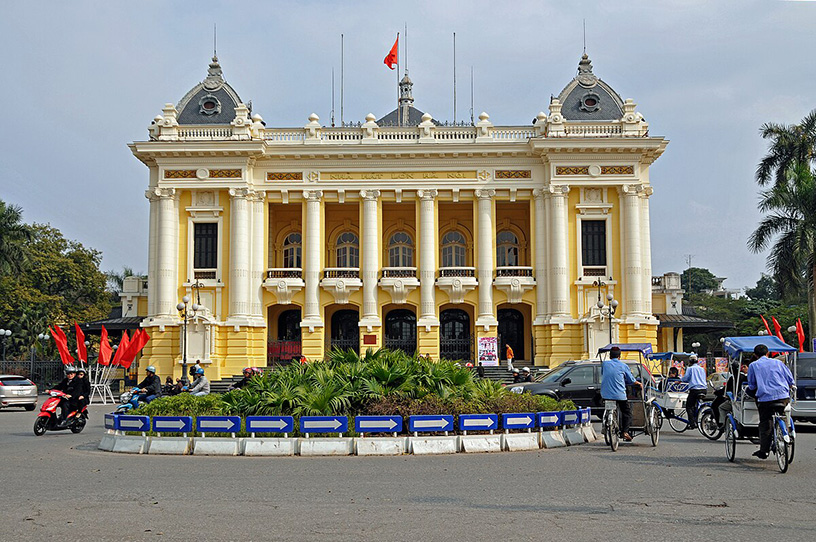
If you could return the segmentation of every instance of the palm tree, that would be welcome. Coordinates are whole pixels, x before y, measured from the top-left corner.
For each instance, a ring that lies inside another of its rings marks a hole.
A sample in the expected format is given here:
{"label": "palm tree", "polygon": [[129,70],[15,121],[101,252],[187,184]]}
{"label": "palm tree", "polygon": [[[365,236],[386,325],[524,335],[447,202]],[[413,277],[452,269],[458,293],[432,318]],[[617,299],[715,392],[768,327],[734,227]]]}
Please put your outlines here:
{"label": "palm tree", "polygon": [[31,232],[27,225],[22,222],[22,210],[19,206],[7,204],[0,199],[0,276],[22,272],[25,268],[28,258],[25,243],[31,240]]}
{"label": "palm tree", "polygon": [[753,252],[762,252],[772,244],[768,265],[783,295],[798,292],[807,284],[810,329],[813,330],[816,323],[814,296],[814,286],[816,282],[816,176],[807,161],[795,161],[788,164],[783,182],[777,181],[773,186],[760,194],[759,210],[766,215],[749,238],[748,245]]}
{"label": "palm tree", "polygon": [[795,163],[803,163],[812,164],[816,156],[816,109],[805,117],[799,124],[791,125],[784,125],[772,123],[765,123],[760,130],[762,138],[771,140],[768,152],[757,167],[756,176],[757,183],[761,186],[766,186],[773,178],[774,184],[786,184],[788,172]]}

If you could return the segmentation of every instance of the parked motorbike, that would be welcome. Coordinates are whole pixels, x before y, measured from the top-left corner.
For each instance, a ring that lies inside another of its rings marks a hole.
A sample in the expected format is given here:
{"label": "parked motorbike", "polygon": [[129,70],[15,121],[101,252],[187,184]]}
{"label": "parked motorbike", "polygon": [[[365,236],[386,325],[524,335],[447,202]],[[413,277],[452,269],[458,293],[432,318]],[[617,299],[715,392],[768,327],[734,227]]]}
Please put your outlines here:
{"label": "parked motorbike", "polygon": [[[131,402],[134,396],[137,396],[139,392],[139,388],[132,388],[131,390],[123,392],[120,396],[120,405],[115,409],[114,414],[125,414],[135,408]],[[138,406],[140,407],[146,403],[139,401]]]}
{"label": "parked motorbike", "polygon": [[72,433],[79,434],[84,428],[88,418],[87,405],[83,405],[79,410],[73,410],[66,416],[65,420],[61,420],[57,410],[62,401],[68,402],[69,400],[67,396],[64,392],[56,390],[49,390],[47,393],[51,396],[43,402],[40,412],[34,424],[34,435],[41,436],[48,431],[56,431],[69,429]]}

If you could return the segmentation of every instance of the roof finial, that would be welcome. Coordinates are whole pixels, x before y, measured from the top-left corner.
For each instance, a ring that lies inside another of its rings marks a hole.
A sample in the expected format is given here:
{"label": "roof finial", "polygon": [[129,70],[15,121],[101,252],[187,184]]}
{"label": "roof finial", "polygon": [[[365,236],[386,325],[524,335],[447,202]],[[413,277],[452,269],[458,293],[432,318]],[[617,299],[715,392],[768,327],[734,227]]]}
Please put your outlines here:
{"label": "roof finial", "polygon": [[583,54],[586,55],[586,20],[584,17],[583,22]]}
{"label": "roof finial", "polygon": [[216,23],[214,23],[213,44],[213,59],[217,58],[217,27]]}

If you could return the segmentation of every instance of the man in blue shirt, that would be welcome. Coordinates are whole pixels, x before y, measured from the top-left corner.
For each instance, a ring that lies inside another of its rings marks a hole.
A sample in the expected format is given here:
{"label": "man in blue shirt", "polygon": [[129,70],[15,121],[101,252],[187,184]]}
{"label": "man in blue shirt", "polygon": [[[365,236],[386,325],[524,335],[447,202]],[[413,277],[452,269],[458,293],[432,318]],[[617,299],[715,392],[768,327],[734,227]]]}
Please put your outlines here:
{"label": "man in blue shirt", "polygon": [[767,358],[768,349],[764,344],[755,346],[754,353],[758,359],[748,366],[748,391],[756,396],[759,420],[760,448],[753,455],[761,459],[766,459],[770,451],[773,429],[773,413],[783,414],[790,397],[790,389],[794,382],[792,374],[788,367],[780,360]]}
{"label": "man in blue shirt", "polygon": [[617,347],[612,347],[609,354],[610,358],[602,363],[601,393],[603,400],[615,400],[621,412],[621,428],[623,440],[632,441],[629,431],[632,419],[631,409],[627,400],[626,385],[636,385],[643,386],[637,382],[628,366],[619,360],[622,351]]}
{"label": "man in blue shirt", "polygon": [[681,380],[681,381],[689,384],[689,389],[686,404],[686,408],[689,418],[689,426],[693,428],[696,426],[698,407],[699,400],[705,396],[707,386],[705,369],[698,364],[698,359],[696,354],[692,354],[689,359],[690,364]]}

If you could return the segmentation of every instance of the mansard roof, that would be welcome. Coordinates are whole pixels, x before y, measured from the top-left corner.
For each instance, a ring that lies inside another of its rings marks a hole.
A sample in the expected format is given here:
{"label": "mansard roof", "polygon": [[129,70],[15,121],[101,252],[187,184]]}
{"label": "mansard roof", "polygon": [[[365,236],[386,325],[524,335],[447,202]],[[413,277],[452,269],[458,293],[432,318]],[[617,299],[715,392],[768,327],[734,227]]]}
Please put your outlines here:
{"label": "mansard roof", "polygon": [[235,118],[235,107],[242,102],[236,91],[225,81],[217,56],[213,56],[208,69],[208,74],[204,81],[195,86],[181,99],[176,108],[179,112],[178,119],[179,124],[230,124]]}

